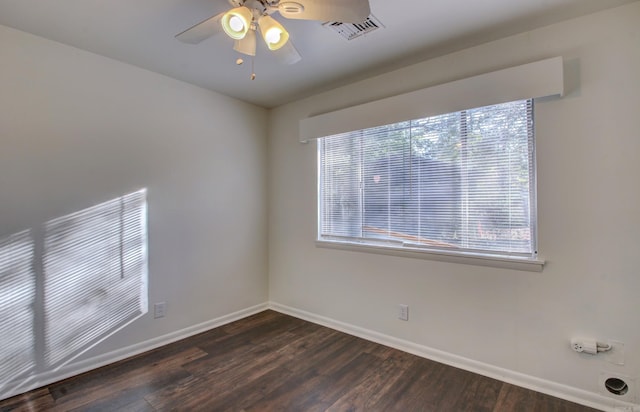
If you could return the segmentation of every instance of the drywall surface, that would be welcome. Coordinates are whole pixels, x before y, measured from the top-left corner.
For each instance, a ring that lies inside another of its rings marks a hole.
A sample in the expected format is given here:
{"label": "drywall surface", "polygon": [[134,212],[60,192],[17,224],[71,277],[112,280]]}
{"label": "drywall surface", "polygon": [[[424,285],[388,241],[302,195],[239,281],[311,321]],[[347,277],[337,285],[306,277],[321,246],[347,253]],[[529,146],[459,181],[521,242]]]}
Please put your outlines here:
{"label": "drywall surface", "polygon": [[[267,301],[266,150],[267,113],[264,109],[138,68],[8,28],[0,26],[0,238],[24,230],[32,230],[37,239],[45,222],[118,197],[142,188],[147,188],[148,214],[149,312],[84,355],[88,358],[140,343],[257,305]],[[166,317],[155,320],[152,313],[154,302],[166,302]]]}
{"label": "drywall surface", "polygon": [[[638,124],[640,105],[640,3],[634,3],[443,56],[276,108],[270,113],[269,150],[269,281],[271,301],[303,311],[537,379],[561,387],[578,388],[573,393],[600,394],[599,375],[601,371],[633,377],[640,375],[640,330],[638,326],[640,278],[637,265],[640,246],[640,174]],[[535,273],[315,247],[317,216],[316,143],[298,143],[298,122],[302,118],[486,72],[555,56],[564,57],[566,96],[540,100],[536,104],[539,253],[548,262],[541,273]],[[624,365],[609,364],[603,356],[578,355],[569,348],[569,339],[574,335],[624,342]],[[408,323],[396,319],[396,304],[409,304],[410,316]]]}

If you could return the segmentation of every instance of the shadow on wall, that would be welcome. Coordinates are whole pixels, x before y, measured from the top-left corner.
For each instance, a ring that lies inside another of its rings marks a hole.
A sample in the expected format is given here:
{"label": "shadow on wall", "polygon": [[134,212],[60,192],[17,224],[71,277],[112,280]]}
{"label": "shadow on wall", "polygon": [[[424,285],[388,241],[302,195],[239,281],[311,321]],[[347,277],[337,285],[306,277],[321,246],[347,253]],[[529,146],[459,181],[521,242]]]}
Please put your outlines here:
{"label": "shadow on wall", "polygon": [[147,312],[147,246],[146,223],[146,188],[92,207],[44,223],[42,245],[37,245],[30,229],[0,239],[0,356],[0,400],[28,385],[37,374],[60,368],[143,315]]}

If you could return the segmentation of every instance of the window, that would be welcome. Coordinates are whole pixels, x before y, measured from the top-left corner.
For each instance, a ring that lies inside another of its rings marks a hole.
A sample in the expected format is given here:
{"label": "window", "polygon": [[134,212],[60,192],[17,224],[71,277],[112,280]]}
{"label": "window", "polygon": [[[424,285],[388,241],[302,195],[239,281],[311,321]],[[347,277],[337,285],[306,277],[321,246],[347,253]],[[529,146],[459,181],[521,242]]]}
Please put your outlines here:
{"label": "window", "polygon": [[533,259],[536,255],[536,222],[533,111],[533,100],[521,100],[329,136],[319,139],[319,240],[432,251],[445,251],[465,255],[509,256]]}

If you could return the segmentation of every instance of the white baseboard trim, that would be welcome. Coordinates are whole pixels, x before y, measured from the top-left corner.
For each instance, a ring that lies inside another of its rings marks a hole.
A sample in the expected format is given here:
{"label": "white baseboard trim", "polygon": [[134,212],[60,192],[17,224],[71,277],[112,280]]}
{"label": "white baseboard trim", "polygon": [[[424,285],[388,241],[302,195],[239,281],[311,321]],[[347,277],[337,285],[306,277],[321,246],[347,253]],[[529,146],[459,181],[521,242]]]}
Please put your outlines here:
{"label": "white baseboard trim", "polygon": [[580,404],[605,411],[618,412],[624,411],[631,412],[640,411],[639,405],[608,398],[602,395],[513,371],[463,357],[415,343],[322,316],[275,302],[269,302],[269,308],[275,311],[318,324],[358,337],[448,365],[522,387]]}
{"label": "white baseboard trim", "polygon": [[157,348],[189,337],[269,309],[268,303],[263,303],[244,309],[204,322],[176,331],[142,342],[90,358],[68,364],[57,369],[33,375],[21,382],[10,385],[6,392],[0,392],[0,400],[4,399],[78,375],[107,365]]}
{"label": "white baseboard trim", "polygon": [[367,329],[274,302],[269,302],[254,306],[123,348],[66,365],[56,370],[44,372],[33,376],[14,386],[4,393],[0,393],[0,400],[63,380],[154,349],[235,321],[269,309],[305,320],[374,342],[455,367],[512,384],[587,406],[611,412],[633,412],[640,411],[639,405],[623,402],[576,388],[476,361]]}

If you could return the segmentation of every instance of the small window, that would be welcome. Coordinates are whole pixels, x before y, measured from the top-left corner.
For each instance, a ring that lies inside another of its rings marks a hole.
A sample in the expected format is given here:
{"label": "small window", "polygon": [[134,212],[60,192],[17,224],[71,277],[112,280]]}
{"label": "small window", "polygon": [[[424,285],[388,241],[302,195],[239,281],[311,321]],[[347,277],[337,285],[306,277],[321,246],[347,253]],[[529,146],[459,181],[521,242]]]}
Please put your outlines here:
{"label": "small window", "polygon": [[533,100],[523,100],[451,113],[326,137],[319,139],[319,240],[430,251],[445,251],[463,254],[497,256],[514,256],[532,259],[536,257],[536,223]]}

